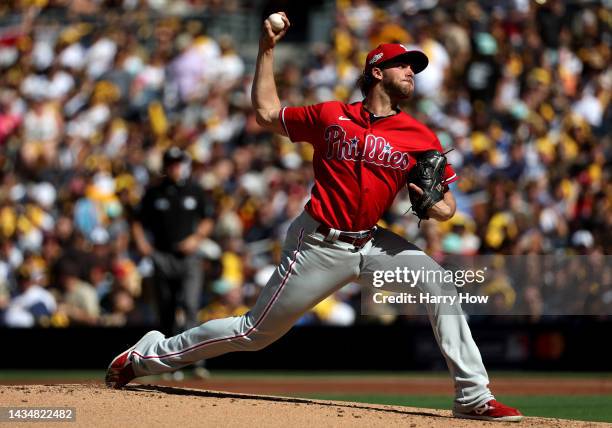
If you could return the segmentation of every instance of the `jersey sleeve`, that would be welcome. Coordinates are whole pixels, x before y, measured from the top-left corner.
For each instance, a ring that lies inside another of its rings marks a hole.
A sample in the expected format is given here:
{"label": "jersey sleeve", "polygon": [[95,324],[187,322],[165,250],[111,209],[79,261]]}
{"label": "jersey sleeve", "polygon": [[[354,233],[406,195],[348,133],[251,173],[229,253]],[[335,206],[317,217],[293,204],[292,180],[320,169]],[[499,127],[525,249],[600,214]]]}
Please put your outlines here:
{"label": "jersey sleeve", "polygon": [[322,110],[324,103],[314,105],[297,107],[282,107],[280,114],[282,125],[287,135],[292,142],[308,142],[314,145],[323,138],[321,130],[322,123],[321,118]]}
{"label": "jersey sleeve", "polygon": [[455,181],[459,178],[457,174],[453,168],[451,164],[447,164],[445,168],[444,180],[443,184],[447,185]]}

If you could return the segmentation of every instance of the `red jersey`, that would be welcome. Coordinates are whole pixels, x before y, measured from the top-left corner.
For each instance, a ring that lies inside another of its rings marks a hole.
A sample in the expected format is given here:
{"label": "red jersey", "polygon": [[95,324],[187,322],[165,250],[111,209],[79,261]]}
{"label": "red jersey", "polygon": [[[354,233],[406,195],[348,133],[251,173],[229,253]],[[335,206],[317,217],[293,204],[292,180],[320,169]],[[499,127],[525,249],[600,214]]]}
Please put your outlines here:
{"label": "red jersey", "polygon": [[[330,227],[345,231],[357,231],[371,229],[390,206],[398,193],[406,185],[407,173],[416,163],[415,157],[418,153],[432,149],[442,151],[441,145],[435,134],[426,126],[404,112],[371,121],[370,115],[360,102],[349,104],[333,101],[310,106],[281,108],[280,117],[286,133],[293,142],[310,142],[314,148],[313,164],[315,181],[306,209],[314,219]],[[454,181],[458,178],[451,166],[447,165],[445,172],[445,185]]]}

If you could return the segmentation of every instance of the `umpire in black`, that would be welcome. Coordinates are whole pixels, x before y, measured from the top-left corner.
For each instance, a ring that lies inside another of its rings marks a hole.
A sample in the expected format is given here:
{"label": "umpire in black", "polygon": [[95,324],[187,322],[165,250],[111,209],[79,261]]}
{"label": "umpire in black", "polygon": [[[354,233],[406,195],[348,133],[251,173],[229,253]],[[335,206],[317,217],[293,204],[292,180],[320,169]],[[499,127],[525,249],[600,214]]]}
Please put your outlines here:
{"label": "umpire in black", "polygon": [[[180,328],[190,328],[197,325],[197,315],[202,290],[203,276],[201,258],[198,254],[199,243],[209,235],[213,228],[212,207],[207,203],[203,189],[196,183],[191,180],[191,157],[178,147],[172,147],[165,152],[163,158],[163,176],[160,182],[148,188],[136,212],[135,220],[132,227],[136,246],[142,255],[151,257],[155,270],[154,278],[157,296],[161,328],[164,334],[171,335],[176,334]],[[177,325],[176,310],[179,306],[184,308],[186,317],[184,326]]]}

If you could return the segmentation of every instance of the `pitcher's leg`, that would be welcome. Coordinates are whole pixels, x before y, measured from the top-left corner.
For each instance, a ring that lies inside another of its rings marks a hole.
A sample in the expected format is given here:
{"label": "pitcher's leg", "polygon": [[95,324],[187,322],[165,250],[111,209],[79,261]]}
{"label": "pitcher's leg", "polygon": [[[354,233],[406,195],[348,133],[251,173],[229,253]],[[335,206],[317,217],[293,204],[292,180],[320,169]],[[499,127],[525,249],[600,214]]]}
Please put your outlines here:
{"label": "pitcher's leg", "polygon": [[[445,309],[441,312],[436,304],[427,304],[428,316],[437,342],[446,361],[455,386],[455,409],[470,410],[483,404],[494,398],[488,387],[489,379],[478,348],[473,338],[468,324],[464,315],[460,314],[451,314]],[[424,291],[433,291],[430,286]]]}
{"label": "pitcher's leg", "polygon": [[208,359],[231,351],[253,351],[265,347],[285,334],[304,313],[326,297],[358,275],[360,255],[342,249],[319,246],[318,242],[307,236],[302,228],[295,244],[289,246],[289,251],[284,251],[282,261],[259,297],[253,309],[243,316],[212,320],[173,337],[154,343],[145,343],[141,348],[135,347],[132,360],[136,376],[161,373],[174,370],[202,359]]}
{"label": "pitcher's leg", "polygon": [[[455,385],[455,409],[472,409],[494,398],[488,387],[489,379],[478,348],[472,337],[470,329],[458,303],[427,303],[426,308],[435,338],[446,361]],[[394,271],[398,267],[407,267],[412,271],[427,271],[434,272],[442,269],[437,263],[418,248],[399,236],[385,229],[378,229],[372,247],[364,258],[362,273],[372,272],[376,270]],[[455,286],[442,284],[435,281],[422,281],[418,284],[419,292],[437,296],[457,296]],[[388,283],[384,288],[394,291],[403,292],[407,291],[405,283],[397,284]],[[370,286],[363,279],[368,280],[366,275],[360,282],[365,286]]]}

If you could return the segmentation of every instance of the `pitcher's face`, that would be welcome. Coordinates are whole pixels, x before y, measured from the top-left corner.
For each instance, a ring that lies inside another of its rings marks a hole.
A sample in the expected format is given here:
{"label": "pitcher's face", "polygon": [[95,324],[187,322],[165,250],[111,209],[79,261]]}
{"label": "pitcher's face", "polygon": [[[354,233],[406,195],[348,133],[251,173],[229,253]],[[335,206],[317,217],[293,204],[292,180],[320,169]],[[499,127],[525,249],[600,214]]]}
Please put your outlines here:
{"label": "pitcher's face", "polygon": [[410,97],[414,91],[414,73],[410,64],[403,62],[393,62],[381,68],[382,74],[382,85],[385,91],[391,98],[398,99],[406,99]]}

